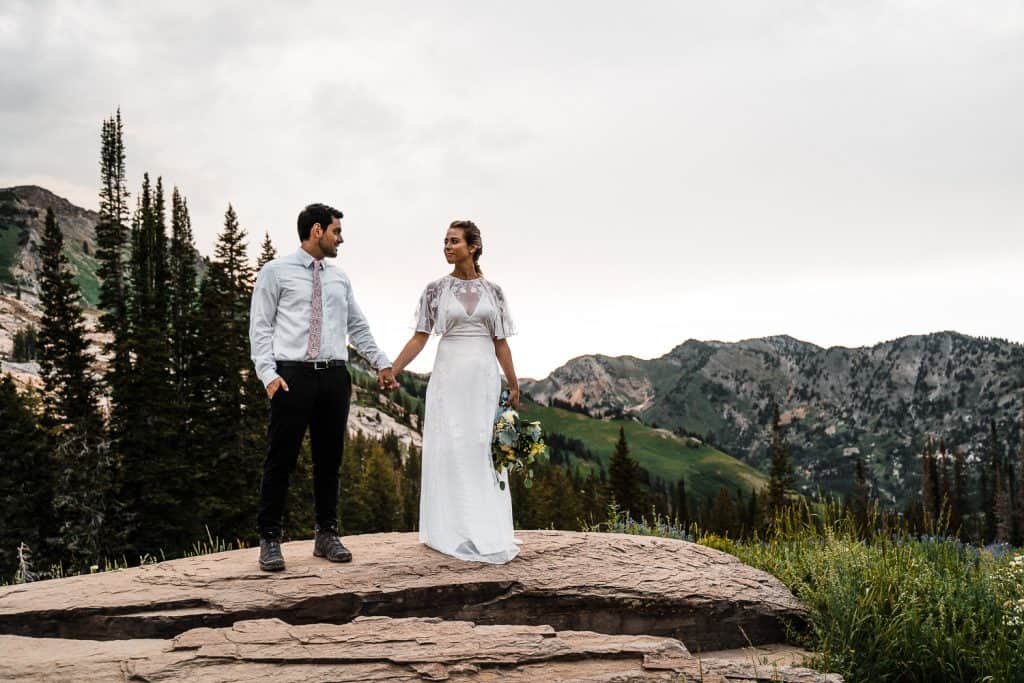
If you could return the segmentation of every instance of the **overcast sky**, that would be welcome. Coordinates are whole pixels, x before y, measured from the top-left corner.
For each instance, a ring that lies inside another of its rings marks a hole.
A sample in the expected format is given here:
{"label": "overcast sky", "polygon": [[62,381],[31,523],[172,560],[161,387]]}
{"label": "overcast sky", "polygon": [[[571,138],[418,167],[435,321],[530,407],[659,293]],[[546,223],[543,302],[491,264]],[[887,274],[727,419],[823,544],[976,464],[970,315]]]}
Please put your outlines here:
{"label": "overcast sky", "polygon": [[[100,122],[120,105],[124,116],[130,189],[136,192],[144,170],[180,187],[189,200],[199,249],[209,254],[229,201],[249,234],[253,256],[266,230],[281,252],[296,249],[295,215],[306,202],[325,201],[346,212],[340,265],[349,273],[380,344],[393,358],[407,337],[413,308],[424,283],[448,272],[440,244],[449,221],[470,217],[484,232],[484,272],[505,288],[521,331],[511,344],[521,376],[541,377],[577,354],[659,356],[689,337],[725,341],[783,333],[821,345],[861,346],[905,335],[946,330],[1024,341],[1024,7],[1022,2],[512,2],[399,3],[113,2],[3,2],[0,6],[0,186],[38,183],[90,209],[97,205]],[[430,370],[434,350],[430,346],[412,369]]]}

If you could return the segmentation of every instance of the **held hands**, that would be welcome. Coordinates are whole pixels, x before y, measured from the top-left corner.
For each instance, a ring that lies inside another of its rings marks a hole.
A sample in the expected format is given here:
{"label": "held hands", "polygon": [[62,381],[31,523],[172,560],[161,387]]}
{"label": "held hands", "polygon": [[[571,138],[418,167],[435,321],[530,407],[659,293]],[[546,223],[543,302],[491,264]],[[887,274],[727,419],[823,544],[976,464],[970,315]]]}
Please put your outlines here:
{"label": "held hands", "polygon": [[289,391],[288,385],[280,376],[267,385],[266,389],[268,397],[272,399],[274,395],[279,389],[283,389],[285,392]]}
{"label": "held hands", "polygon": [[518,385],[509,387],[509,394],[508,403],[511,408],[518,411],[520,406],[520,391]]}
{"label": "held hands", "polygon": [[398,389],[401,385],[397,382],[393,368],[383,368],[379,370],[377,379],[379,388],[382,390],[389,391]]}

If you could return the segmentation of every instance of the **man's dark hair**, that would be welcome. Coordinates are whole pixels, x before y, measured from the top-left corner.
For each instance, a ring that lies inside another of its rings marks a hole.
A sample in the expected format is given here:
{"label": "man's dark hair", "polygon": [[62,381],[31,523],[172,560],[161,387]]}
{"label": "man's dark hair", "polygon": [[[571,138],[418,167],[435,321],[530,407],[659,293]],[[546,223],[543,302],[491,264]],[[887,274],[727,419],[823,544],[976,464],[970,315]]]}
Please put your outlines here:
{"label": "man's dark hair", "polygon": [[343,218],[343,213],[339,210],[322,203],[314,203],[307,206],[299,213],[297,221],[297,229],[300,241],[305,241],[310,237],[312,226],[318,222],[325,231],[335,217],[339,219]]}

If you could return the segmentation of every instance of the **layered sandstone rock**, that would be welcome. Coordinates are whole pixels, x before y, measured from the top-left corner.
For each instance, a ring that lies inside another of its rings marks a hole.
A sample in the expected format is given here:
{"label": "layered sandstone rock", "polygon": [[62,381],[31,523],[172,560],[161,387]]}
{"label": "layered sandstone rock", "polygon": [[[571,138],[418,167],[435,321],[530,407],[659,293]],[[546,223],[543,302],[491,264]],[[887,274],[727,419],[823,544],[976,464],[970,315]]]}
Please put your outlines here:
{"label": "layered sandstone rock", "polygon": [[581,681],[739,680],[836,681],[812,671],[743,655],[716,656],[711,650],[784,642],[786,624],[798,624],[804,612],[792,594],[773,577],[716,550],[676,540],[608,534],[521,531],[522,555],[504,566],[459,561],[421,546],[415,534],[376,534],[345,538],[356,559],[350,564],[334,564],[312,557],[310,540],[284,544],[287,570],[273,575],[258,570],[256,548],[210,555],[100,574],[0,588],[0,680],[19,680],[362,681],[366,680]]}

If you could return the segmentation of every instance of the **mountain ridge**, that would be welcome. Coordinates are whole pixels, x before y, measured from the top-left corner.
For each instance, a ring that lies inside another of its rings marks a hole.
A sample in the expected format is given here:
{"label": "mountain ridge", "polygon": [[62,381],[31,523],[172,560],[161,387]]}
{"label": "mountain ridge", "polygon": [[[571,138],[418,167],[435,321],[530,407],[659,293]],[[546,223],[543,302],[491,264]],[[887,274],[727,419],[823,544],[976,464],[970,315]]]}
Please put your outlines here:
{"label": "mountain ridge", "polygon": [[927,437],[946,438],[952,447],[966,452],[969,458],[982,459],[990,418],[1011,453],[1020,447],[1019,419],[1024,391],[1024,344],[994,337],[975,337],[951,330],[938,332],[908,335],[862,347],[823,347],[782,334],[730,342],[687,339],[660,357],[645,360],[630,356],[585,355],[574,358],[541,380],[524,382],[523,389],[538,403],[582,411],[596,417],[631,417],[650,425],[698,434],[721,449],[762,470],[767,464],[766,448],[772,401],[777,402],[789,427],[789,440],[798,472],[806,491],[817,485],[844,494],[852,484],[854,455],[865,458],[876,493],[889,503],[905,502],[919,485],[917,456]]}

